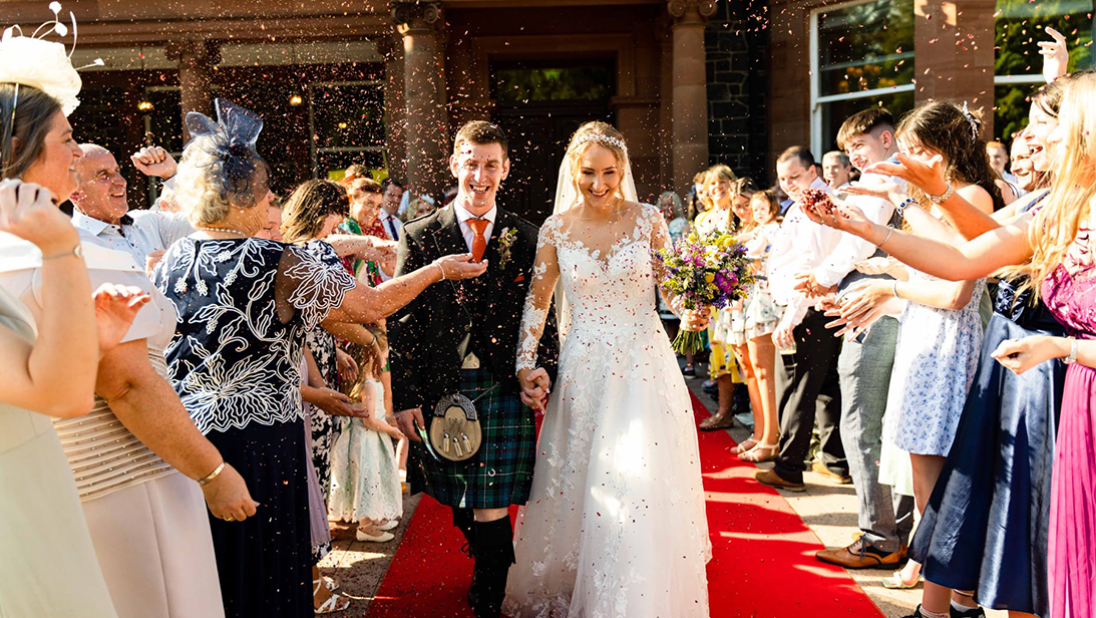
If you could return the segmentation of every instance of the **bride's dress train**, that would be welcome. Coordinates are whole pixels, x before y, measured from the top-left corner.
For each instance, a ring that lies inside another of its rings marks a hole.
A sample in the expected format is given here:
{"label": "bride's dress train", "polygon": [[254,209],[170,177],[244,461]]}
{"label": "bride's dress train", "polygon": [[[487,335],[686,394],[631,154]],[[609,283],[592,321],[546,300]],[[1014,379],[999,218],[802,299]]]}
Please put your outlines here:
{"label": "bride's dress train", "polygon": [[[709,617],[705,566],[711,555],[694,418],[690,398],[674,354],[657,315],[654,274],[651,265],[652,235],[666,234],[660,213],[651,206],[641,205],[633,233],[616,243],[604,258],[565,232],[561,214],[550,217],[541,230],[540,244],[553,246],[572,317],[539,441],[532,494],[517,524],[516,564],[511,568],[504,611],[517,618],[580,617],[674,618]],[[543,322],[543,311],[526,304],[526,322]],[[538,276],[544,272],[538,252]]]}

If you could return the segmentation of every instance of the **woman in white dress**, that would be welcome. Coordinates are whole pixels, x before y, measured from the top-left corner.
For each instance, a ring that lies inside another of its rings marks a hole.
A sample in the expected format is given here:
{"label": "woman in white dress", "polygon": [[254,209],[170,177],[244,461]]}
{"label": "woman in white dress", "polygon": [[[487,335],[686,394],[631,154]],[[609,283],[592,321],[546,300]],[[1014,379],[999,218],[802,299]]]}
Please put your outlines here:
{"label": "woman in white dress", "polygon": [[[516,565],[511,569],[504,611],[517,618],[568,616],[708,617],[708,599],[705,565],[711,556],[695,426],[689,395],[659,318],[651,291],[656,281],[649,252],[668,245],[668,232],[657,208],[636,203],[623,136],[611,126],[599,122],[583,125],[573,137],[561,173],[555,212],[541,229],[533,281],[525,307],[517,366],[526,404],[541,407],[549,386],[546,372],[536,367],[536,349],[557,282],[561,283],[564,339],[557,382],[545,414],[530,500],[517,522]],[[683,327],[694,331],[705,326],[692,312],[683,312]]]}

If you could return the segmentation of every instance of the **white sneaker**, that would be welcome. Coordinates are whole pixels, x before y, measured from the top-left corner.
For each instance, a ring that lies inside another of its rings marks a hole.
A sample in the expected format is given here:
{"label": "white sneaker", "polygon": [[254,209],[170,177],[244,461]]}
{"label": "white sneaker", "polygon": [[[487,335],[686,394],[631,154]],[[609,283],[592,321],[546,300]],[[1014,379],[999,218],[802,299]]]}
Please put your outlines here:
{"label": "white sneaker", "polygon": [[374,528],[378,530],[386,532],[394,529],[398,527],[400,522],[394,519],[389,521],[382,525],[378,525],[374,524]]}
{"label": "white sneaker", "polygon": [[394,539],[394,535],[384,530],[380,535],[369,535],[359,528],[356,531],[356,540],[364,542],[369,542],[384,543]]}

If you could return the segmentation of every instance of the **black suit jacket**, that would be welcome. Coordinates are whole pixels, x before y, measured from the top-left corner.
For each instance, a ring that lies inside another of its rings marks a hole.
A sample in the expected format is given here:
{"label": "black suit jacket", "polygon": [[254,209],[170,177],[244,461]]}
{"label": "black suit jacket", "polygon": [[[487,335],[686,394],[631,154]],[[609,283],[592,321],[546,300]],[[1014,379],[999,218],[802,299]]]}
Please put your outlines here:
{"label": "black suit jacket", "polygon": [[[531,280],[539,231],[537,227],[499,207],[484,259],[490,263],[487,272],[473,280],[439,282],[431,286],[388,320],[394,410],[421,407],[428,414],[441,397],[458,391],[460,369],[469,337],[473,336],[482,368],[489,370],[508,392],[515,393],[521,389],[514,372],[523,308]],[[451,205],[431,214],[407,223],[399,242],[396,276],[412,272],[445,255],[467,253],[468,249],[454,211]],[[558,338],[553,311],[549,313],[538,352],[538,365],[544,367],[554,381],[558,362]],[[510,249],[509,259],[502,265],[499,238],[508,228],[519,231]]]}

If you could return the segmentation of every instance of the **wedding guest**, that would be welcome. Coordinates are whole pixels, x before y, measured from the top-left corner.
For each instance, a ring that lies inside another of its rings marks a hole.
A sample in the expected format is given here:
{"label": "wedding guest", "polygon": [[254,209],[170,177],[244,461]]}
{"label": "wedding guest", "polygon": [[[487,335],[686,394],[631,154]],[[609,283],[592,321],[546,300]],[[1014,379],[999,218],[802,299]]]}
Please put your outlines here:
{"label": "wedding guest", "polygon": [[[403,224],[399,217],[399,207],[403,192],[395,181],[387,182],[384,186],[384,197],[381,210],[378,216],[378,220],[390,239],[394,241],[399,241],[402,232]],[[420,199],[428,198],[428,196],[420,196]]]}
{"label": "wedding guest", "polygon": [[777,397],[781,422],[780,447],[773,470],[759,470],[754,477],[762,483],[795,491],[804,491],[802,476],[816,419],[819,425],[820,459],[832,478],[839,482],[848,482],[848,469],[839,429],[841,398],[837,376],[837,357],[841,343],[825,331],[826,316],[811,307],[812,301],[796,289],[796,276],[822,264],[838,245],[842,235],[836,231],[811,221],[803,212],[802,201],[808,190],[828,191],[828,187],[815,171],[814,157],[806,147],[791,147],[777,158],[777,172],[780,186],[796,202],[788,210],[771,250],[767,275],[774,301],[783,309],[782,318],[771,336],[781,357],[776,369]]}
{"label": "wedding guest", "polygon": [[[699,428],[705,432],[729,428],[734,423],[734,384],[745,382],[736,360],[730,325],[732,310],[713,310],[714,317],[708,330],[710,355],[709,360],[710,379],[716,383],[719,407],[716,414],[700,422]],[[706,172],[706,190],[712,207],[697,217],[694,227],[698,234],[727,233],[735,232],[737,225],[736,216],[733,206],[737,203],[744,213],[749,209],[742,206],[743,201],[748,207],[748,197],[736,194],[739,183],[732,170],[727,165],[715,165]],[[754,392],[749,399],[754,400]]]}
{"label": "wedding guest", "polygon": [[[1052,465],[1056,427],[1065,369],[1058,361],[1043,364],[1019,377],[996,362],[991,355],[1002,342],[1034,334],[1059,335],[1064,332],[1042,304],[1033,299],[1022,278],[1008,278],[999,283],[994,312],[985,333],[980,365],[957,428],[955,442],[964,446],[950,452],[912,543],[911,554],[926,562],[926,606],[943,608],[946,604],[946,589],[977,590],[976,601],[990,608],[1009,608],[1015,615],[1048,615],[1047,554]],[[1030,146],[1032,166],[1046,184],[1056,144],[1046,140],[1058,126],[1058,109],[1067,79],[1060,79],[1033,96],[1029,124],[1020,137]],[[941,203],[941,210],[966,238],[974,238],[1037,208],[1048,192],[1035,186],[1036,191],[989,218],[955,195]],[[897,171],[928,194],[947,188],[941,170],[907,160]],[[990,465],[997,460],[1008,465]]]}
{"label": "wedding guest", "polygon": [[750,198],[750,207],[757,229],[746,244],[747,255],[754,260],[755,282],[747,293],[742,330],[747,341],[746,346],[760,396],[760,413],[754,409],[756,445],[740,454],[740,459],[756,463],[770,460],[775,457],[778,447],[779,427],[776,404],[775,365],[775,348],[771,335],[780,320],[780,310],[773,301],[766,275],[768,256],[772,246],[772,242],[779,229],[779,203],[773,191],[758,191]]}
{"label": "wedding guest", "polygon": [[[878,468],[881,457],[883,420],[887,405],[899,325],[895,316],[883,316],[863,334],[844,337],[838,360],[838,375],[842,398],[841,437],[858,502],[858,524],[862,534],[846,547],[823,550],[815,554],[819,560],[851,568],[874,568],[898,565],[902,560],[914,519],[912,498],[894,494],[887,485],[880,485]],[[837,142],[848,154],[853,165],[859,169],[867,169],[872,164],[890,159],[899,152],[894,118],[887,109],[873,107],[850,116],[839,129]],[[838,295],[863,280],[875,278],[891,282],[894,278],[886,271],[864,272],[856,266],[870,258],[884,259],[885,254],[869,242],[845,233],[834,251],[800,283],[809,292],[819,295],[835,287]],[[902,220],[888,199],[849,197],[876,223],[898,226]],[[896,181],[880,175],[865,173],[862,182],[873,186]],[[814,465],[817,472],[825,473],[825,467]]]}
{"label": "wedding guest", "polygon": [[[206,506],[216,515],[245,519],[256,512],[244,481],[236,471],[224,465],[219,452],[194,427],[165,378],[162,352],[175,328],[175,314],[170,304],[156,291],[131,253],[113,250],[109,241],[80,229],[92,282],[115,282],[140,289],[151,296],[117,346],[101,356],[98,367],[95,406],[85,418],[54,421],[74,475],[88,526],[108,588],[120,617],[222,615]],[[8,167],[5,174],[20,174],[24,180],[39,182],[55,195],[68,197],[78,188],[76,170],[83,152],[71,142],[72,131],[58,102],[39,90],[20,85],[18,112],[27,112],[29,121],[45,123],[38,131],[28,127],[12,141],[11,153],[21,166]],[[0,284],[36,314],[41,311],[38,273],[41,263],[24,243],[10,249],[30,259],[10,262],[0,276]],[[13,101],[16,95],[13,86],[5,94]],[[158,533],[172,529],[171,536]]]}
{"label": "wedding guest", "polygon": [[384,543],[392,540],[394,536],[390,531],[397,527],[403,512],[398,460],[392,441],[406,438],[401,431],[390,423],[385,408],[384,385],[374,374],[371,363],[363,363],[362,374],[350,396],[368,412],[368,416],[342,419],[338,438],[332,448],[333,479],[330,491],[330,517],[356,525],[355,537],[358,541]]}
{"label": "wedding guest", "polygon": [[992,168],[997,176],[995,183],[1001,193],[1005,206],[1011,203],[1023,195],[1017,184],[1016,178],[1008,169],[1010,164],[1009,155],[1009,149],[999,141],[988,141],[986,145],[986,151]]}
{"label": "wedding guest", "polygon": [[[1031,284],[1021,284],[1019,302],[1007,304],[1020,310],[1017,322],[995,320],[990,323],[997,346],[991,356],[1021,377],[1001,379],[982,368],[955,440],[963,440],[963,449],[954,449],[925,514],[937,520],[934,526],[919,528],[912,547],[918,560],[927,558],[924,575],[928,583],[935,578],[934,570],[949,580],[986,583],[986,595],[995,601],[994,606],[1018,609],[1048,602],[1038,581],[1049,571],[1049,616],[1088,615],[1092,597],[1090,582],[1076,580],[1078,570],[1093,568],[1090,552],[1063,547],[1063,539],[1092,518],[1091,508],[1073,503],[1074,482],[1086,480],[1086,473],[1073,468],[1079,448],[1070,442],[1089,414],[1077,415],[1068,402],[1088,399],[1087,389],[1079,398],[1073,378],[1084,379],[1086,367],[1070,368],[1066,381],[1057,448],[1048,444],[1057,401],[1052,366],[1043,362],[1055,358],[1084,359],[1085,342],[1074,348],[1069,340],[1039,332],[1035,306],[1030,314],[1023,293],[1040,290],[1053,317],[1076,326],[1064,309],[1063,289],[1068,289],[1068,271],[1056,262],[1086,240],[1080,221],[1089,215],[1090,205],[1080,206],[1096,189],[1076,171],[1090,167],[1095,154],[1090,138],[1094,120],[1086,103],[1096,92],[1096,75],[1083,74],[1069,81],[1060,110],[1061,124],[1049,136],[1046,149],[1033,144],[1037,167],[1049,151],[1058,150],[1055,187],[1042,203],[1001,224],[969,208],[952,194],[938,167],[903,160],[901,165],[888,166],[888,173],[904,173],[913,185],[924,183],[925,194],[949,197],[941,202],[950,220],[962,223],[965,235],[989,232],[958,246],[897,232],[885,232],[866,224],[853,208],[841,208],[838,216],[823,220],[883,245],[891,254],[917,269],[953,279],[984,276],[1010,266],[1024,266],[1014,274],[1031,274]],[[1046,512],[1048,457],[1054,457],[1054,480],[1050,491],[1049,566],[1045,572],[1037,567],[1046,548],[1038,521]],[[942,597],[926,586],[924,599],[915,616],[947,615],[947,595]],[[1033,101],[1031,129],[1044,131],[1049,123],[1038,109],[1039,98]],[[1000,338],[1003,327],[1011,329],[1009,338]],[[1017,568],[1034,562],[1032,570]],[[933,513],[941,505],[946,511]]]}
{"label": "wedding guest", "polygon": [[[705,170],[695,175],[693,179],[693,198],[690,203],[687,218],[695,230],[696,221],[703,214],[710,210],[711,204],[708,193],[707,175],[709,171]],[[686,352],[685,357],[685,363],[682,374],[687,377],[695,377],[696,373],[695,366],[696,361],[694,352]],[[706,332],[702,334],[706,337]]]}
{"label": "wedding guest", "polygon": [[[82,257],[74,250],[81,242],[69,219],[54,205],[54,194],[43,186],[6,179],[0,185],[0,245],[7,246],[14,237],[31,243],[41,262],[41,311],[36,320],[23,304],[0,287],[0,429],[0,501],[6,506],[0,521],[0,611],[13,616],[48,616],[62,618],[117,618],[83,515],[73,475],[49,418],[76,418],[90,412],[99,352],[110,349],[128,326],[140,304],[115,289],[104,290],[93,299],[90,280]],[[0,116],[5,134],[25,137],[33,133],[34,115],[45,121],[49,114],[33,114],[46,95],[20,87],[30,100],[14,119],[12,85],[0,83]],[[10,161],[11,142],[2,145],[5,161]],[[16,257],[7,255],[0,259],[0,270]],[[55,583],[64,582],[64,594],[58,592]],[[5,170],[21,176],[20,168]]]}
{"label": "wedding guest", "polygon": [[1043,173],[1036,170],[1033,165],[1031,149],[1027,135],[1027,131],[1022,131],[1013,138],[1010,169],[1016,179],[1016,183],[1022,197],[1035,190],[1041,185]]}
{"label": "wedding guest", "polygon": [[851,174],[853,167],[849,156],[843,152],[839,150],[826,153],[823,157],[823,178],[829,187],[838,192],[851,182]]}
{"label": "wedding guest", "polygon": [[[140,266],[145,267],[148,255],[153,254],[157,257],[175,241],[190,234],[193,230],[184,215],[150,210],[130,210],[127,197],[127,183],[115,158],[109,150],[94,144],[84,144],[80,146],[83,155],[76,164],[77,188],[70,198],[74,206],[73,223],[79,229],[84,230],[101,240],[104,246],[129,253]],[[141,166],[148,173],[169,173],[160,169],[168,164],[164,162],[151,166]]]}
{"label": "wedding guest", "polygon": [[[218,122],[192,112],[187,119],[192,138],[179,165],[176,196],[198,231],[171,246],[154,273],[155,284],[175,305],[181,321],[166,355],[176,388],[195,425],[242,474],[262,506],[263,516],[236,523],[236,515],[209,518],[226,616],[312,616],[314,611],[309,583],[311,555],[300,372],[306,333],[324,321],[356,323],[371,322],[398,308],[435,281],[480,275],[483,267],[468,263],[468,256],[447,256],[376,291],[359,285],[344,271],[329,267],[299,247],[253,238],[266,222],[270,198],[268,167],[255,148],[262,120],[224,100],[217,99]],[[232,125],[222,123],[225,112],[232,116]]]}
{"label": "wedding guest", "polygon": [[674,191],[666,191],[661,194],[658,201],[659,207],[666,221],[669,232],[672,240],[676,241],[688,232],[690,225],[684,214],[684,207],[680,198]]}

